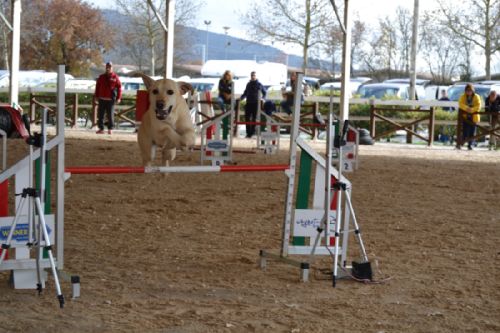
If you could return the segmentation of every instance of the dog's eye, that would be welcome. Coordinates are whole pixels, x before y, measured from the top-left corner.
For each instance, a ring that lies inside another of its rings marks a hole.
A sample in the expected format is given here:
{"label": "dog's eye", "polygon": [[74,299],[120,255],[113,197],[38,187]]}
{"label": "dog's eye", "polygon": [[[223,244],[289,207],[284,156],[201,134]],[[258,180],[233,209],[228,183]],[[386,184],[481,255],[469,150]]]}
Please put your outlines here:
{"label": "dog's eye", "polygon": [[167,90],[167,94],[169,95],[173,95],[174,93],[174,91],[172,90]]}
{"label": "dog's eye", "polygon": [[159,92],[159,90],[157,89],[153,89],[152,93],[153,91],[153,94],[157,95]]}

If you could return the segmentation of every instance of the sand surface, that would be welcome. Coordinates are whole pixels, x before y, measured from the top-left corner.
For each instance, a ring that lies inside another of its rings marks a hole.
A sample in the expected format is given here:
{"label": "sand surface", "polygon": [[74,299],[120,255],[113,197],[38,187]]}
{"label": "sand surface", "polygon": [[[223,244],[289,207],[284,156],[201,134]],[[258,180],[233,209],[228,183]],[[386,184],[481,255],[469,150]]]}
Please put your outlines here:
{"label": "sand surface", "polygon": [[[271,260],[264,271],[258,267],[259,249],[280,249],[287,177],[281,172],[253,173],[192,174],[73,175],[66,183],[64,272],[81,277],[81,298],[71,300],[71,283],[63,281],[62,286],[67,302],[64,309],[59,309],[51,275],[41,296],[33,290],[14,290],[8,286],[9,272],[0,271],[0,332],[441,332],[500,332],[500,153],[483,150],[467,151],[388,144],[377,144],[373,146],[361,146],[359,170],[346,176],[353,182],[353,202],[376,281],[385,283],[366,284],[347,279],[338,281],[335,289],[328,273],[332,260],[326,256],[316,259],[308,284],[300,282],[298,268]],[[97,165],[140,166],[139,151],[133,134],[96,135],[89,131],[66,131],[66,166]],[[234,154],[236,164],[288,164],[288,143],[284,140],[278,155],[252,154]],[[26,153],[26,145],[19,140],[9,140],[8,159],[10,164]],[[199,165],[199,151],[180,153],[174,165]],[[349,248],[350,260],[359,260],[358,244],[352,238]],[[255,143],[242,139],[236,142],[237,148],[248,149]]]}

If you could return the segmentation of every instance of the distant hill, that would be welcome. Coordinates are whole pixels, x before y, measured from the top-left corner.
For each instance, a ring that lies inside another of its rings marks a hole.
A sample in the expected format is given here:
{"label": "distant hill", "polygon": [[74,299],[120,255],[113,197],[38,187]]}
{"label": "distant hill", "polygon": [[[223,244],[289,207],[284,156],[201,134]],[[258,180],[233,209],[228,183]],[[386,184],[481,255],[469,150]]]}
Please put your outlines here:
{"label": "distant hill", "polygon": [[[189,44],[192,45],[190,52],[182,54],[182,59],[187,64],[203,64],[204,56],[209,58],[205,60],[216,59],[269,61],[286,64],[290,68],[301,68],[302,64],[302,57],[295,55],[288,55],[279,49],[274,47],[234,37],[220,33],[208,32],[208,51],[206,47],[207,41],[207,31],[198,29],[191,27],[182,27],[184,38],[189,38]],[[101,12],[110,25],[118,29],[130,23],[129,19],[114,10],[105,9]],[[133,65],[131,58],[127,57],[127,52],[121,49],[120,45],[116,45],[114,49],[108,51],[104,58],[107,59],[120,59],[120,63]],[[331,71],[331,62],[309,58],[310,65],[309,68],[318,70]],[[336,70],[338,73],[339,69],[337,64]]]}

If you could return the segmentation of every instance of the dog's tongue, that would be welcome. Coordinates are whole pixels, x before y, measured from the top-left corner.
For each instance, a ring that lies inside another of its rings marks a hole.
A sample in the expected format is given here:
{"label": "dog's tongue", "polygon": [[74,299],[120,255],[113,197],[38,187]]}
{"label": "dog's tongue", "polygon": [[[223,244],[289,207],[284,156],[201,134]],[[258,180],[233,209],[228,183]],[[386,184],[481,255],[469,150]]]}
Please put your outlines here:
{"label": "dog's tongue", "polygon": [[172,109],[172,106],[171,106],[167,109],[156,109],[156,115],[157,119],[162,120],[166,119],[166,118],[170,113]]}

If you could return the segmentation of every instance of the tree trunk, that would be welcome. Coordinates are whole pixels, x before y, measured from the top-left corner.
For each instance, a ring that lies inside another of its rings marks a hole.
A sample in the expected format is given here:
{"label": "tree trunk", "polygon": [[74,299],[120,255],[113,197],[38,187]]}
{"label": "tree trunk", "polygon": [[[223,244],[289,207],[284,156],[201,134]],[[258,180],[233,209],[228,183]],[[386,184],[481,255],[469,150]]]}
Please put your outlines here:
{"label": "tree trunk", "polygon": [[311,31],[311,0],[306,0],[306,16],[304,40],[303,53],[303,58],[302,71],[305,75],[306,73],[306,69],[308,65],[308,57],[309,39]]}
{"label": "tree trunk", "polygon": [[490,5],[491,4],[487,3],[485,15],[485,44],[484,48],[486,60],[485,63],[485,79],[487,80],[491,80],[491,57],[492,53],[491,46],[491,40],[490,17]]}

